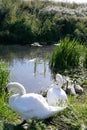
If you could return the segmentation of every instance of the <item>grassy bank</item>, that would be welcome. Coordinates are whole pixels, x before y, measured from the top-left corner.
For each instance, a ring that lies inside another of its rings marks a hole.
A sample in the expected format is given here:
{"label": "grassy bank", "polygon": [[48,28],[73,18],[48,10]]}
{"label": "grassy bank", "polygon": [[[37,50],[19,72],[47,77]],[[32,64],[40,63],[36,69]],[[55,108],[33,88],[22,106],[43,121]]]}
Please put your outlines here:
{"label": "grassy bank", "polygon": [[49,1],[41,1],[39,0],[35,1],[35,0],[24,2],[19,1],[15,0],[2,0],[4,1],[0,2],[0,42],[3,43],[7,43],[11,44],[15,43],[20,44],[30,44],[33,42],[39,42],[43,44],[48,43],[46,44],[51,44],[57,42],[67,36],[68,36],[72,39],[73,38],[75,38],[84,44],[86,44],[87,38],[87,17],[86,19],[87,13],[87,9],[86,5],[79,5],[74,3],[70,4],[62,3],[56,3]]}
{"label": "grassy bank", "polygon": [[[33,122],[30,120],[28,120],[28,123],[27,130],[56,130],[56,129],[60,130],[64,129],[65,130],[82,130],[82,128],[83,126],[87,128],[86,125],[87,127],[87,95],[85,94],[82,95],[77,97],[78,98],[70,96],[69,99],[69,104],[68,108],[67,108],[63,111],[59,113],[53,117],[50,118],[45,120],[40,121],[36,120]],[[27,129],[23,127],[18,127],[17,124],[18,124],[22,121],[20,117],[21,116],[19,116],[11,110],[10,109],[7,103],[0,97],[0,130],[6,130]]]}

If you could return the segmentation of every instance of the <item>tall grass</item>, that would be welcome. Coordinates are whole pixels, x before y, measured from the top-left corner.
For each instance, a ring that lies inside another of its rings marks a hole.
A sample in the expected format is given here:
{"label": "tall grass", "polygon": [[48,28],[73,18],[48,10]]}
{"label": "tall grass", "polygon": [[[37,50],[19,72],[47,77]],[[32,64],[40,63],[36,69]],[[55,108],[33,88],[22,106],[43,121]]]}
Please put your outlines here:
{"label": "tall grass", "polygon": [[10,74],[10,72],[8,68],[8,63],[5,63],[5,62],[1,60],[0,63],[0,96],[2,94],[4,87],[5,85],[6,87],[7,82],[8,82]]}
{"label": "tall grass", "polygon": [[61,69],[61,70],[63,69],[67,69],[67,68],[69,69],[70,67],[74,68],[79,66],[79,62],[81,49],[82,46],[79,45],[78,41],[74,39],[72,40],[70,40],[67,36],[64,40],[60,41],[60,45],[54,50],[51,57],[50,62],[51,69],[55,72],[56,72]]}
{"label": "tall grass", "polygon": [[[18,122],[17,117],[18,119],[21,117],[18,118],[16,113],[12,112],[12,109],[11,111],[7,102],[8,98],[9,97],[5,95],[4,88],[6,85],[9,79],[10,73],[9,69],[8,68],[8,63],[5,62],[1,60],[0,63],[0,130],[5,129],[1,127],[1,122],[5,122],[3,121],[7,122],[11,121],[9,122],[14,122],[16,119]],[[3,126],[3,123],[2,124]]]}
{"label": "tall grass", "polygon": [[[9,108],[9,106],[7,102],[7,96],[5,94],[4,92],[2,96],[0,96],[0,122],[6,123],[10,123],[8,122],[13,123],[13,122],[16,123],[20,122],[21,118],[20,120],[20,116],[19,116]],[[1,129],[0,128],[0,130],[1,130]]]}

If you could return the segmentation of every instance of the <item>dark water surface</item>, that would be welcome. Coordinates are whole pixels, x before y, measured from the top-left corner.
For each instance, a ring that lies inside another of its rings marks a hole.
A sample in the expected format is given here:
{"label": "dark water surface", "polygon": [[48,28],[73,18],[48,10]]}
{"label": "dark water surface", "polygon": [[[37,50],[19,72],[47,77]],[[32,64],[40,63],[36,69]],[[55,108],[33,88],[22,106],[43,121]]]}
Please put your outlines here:
{"label": "dark water surface", "polygon": [[10,81],[15,81],[20,83],[24,85],[28,93],[29,92],[35,92],[39,93],[40,91],[45,90],[53,83],[53,80],[50,68],[49,67],[49,61],[50,55],[51,55],[54,48],[54,46],[37,47],[23,46],[17,45],[13,45],[15,46],[0,46],[0,58],[10,63],[9,68],[11,72],[11,76]]}

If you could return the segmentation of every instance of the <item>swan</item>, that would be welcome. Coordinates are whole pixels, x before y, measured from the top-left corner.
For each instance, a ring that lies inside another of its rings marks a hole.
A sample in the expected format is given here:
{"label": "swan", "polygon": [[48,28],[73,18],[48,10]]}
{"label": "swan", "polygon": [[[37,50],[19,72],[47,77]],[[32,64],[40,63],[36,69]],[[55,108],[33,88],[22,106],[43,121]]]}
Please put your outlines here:
{"label": "swan", "polygon": [[49,105],[56,106],[58,105],[63,106],[67,105],[68,99],[68,98],[64,90],[61,88],[63,84],[63,79],[62,75],[58,74],[56,76],[56,82],[58,82],[50,86],[52,87],[48,90],[47,95],[47,101]]}
{"label": "swan", "polygon": [[76,93],[73,85],[68,83],[70,82],[67,80],[66,79],[66,83],[65,90],[66,94],[72,95],[76,96]]}
{"label": "swan", "polygon": [[14,92],[15,90],[15,93],[9,97],[9,105],[11,109],[19,114],[23,118],[23,122],[19,125],[23,125],[26,121],[26,120],[31,119],[43,119],[48,118],[52,116],[58,112],[64,110],[65,108],[66,107],[51,106],[48,104],[46,100],[42,95],[34,93],[26,93],[26,91],[23,85],[17,82],[11,82],[9,83],[8,83],[6,87],[6,91],[8,91],[10,93],[12,91]]}
{"label": "swan", "polygon": [[65,90],[67,94],[70,94],[76,96],[77,94],[81,94],[83,92],[83,88],[79,85],[76,84],[76,78],[74,81],[74,84],[69,85],[69,81],[67,80],[66,90]]}
{"label": "swan", "polygon": [[74,86],[75,92],[81,94],[83,92],[83,88],[79,85],[76,84],[76,78],[74,81]]}

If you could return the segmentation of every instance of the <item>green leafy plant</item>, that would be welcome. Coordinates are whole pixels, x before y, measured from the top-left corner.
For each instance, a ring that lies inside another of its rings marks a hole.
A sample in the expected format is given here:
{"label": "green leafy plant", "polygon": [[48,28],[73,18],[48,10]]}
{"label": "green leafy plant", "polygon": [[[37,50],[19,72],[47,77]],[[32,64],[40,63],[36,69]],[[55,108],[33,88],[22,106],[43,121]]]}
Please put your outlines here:
{"label": "green leafy plant", "polygon": [[79,61],[80,57],[81,47],[77,41],[78,40],[72,39],[74,40],[70,40],[67,36],[64,40],[60,41],[60,45],[57,47],[56,48],[53,52],[51,57],[50,60],[50,66],[53,71],[56,72],[61,69],[62,71],[62,69],[66,69],[71,67],[74,68],[79,66]]}

